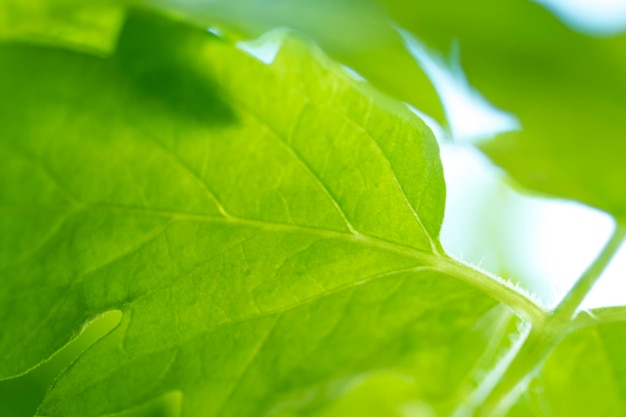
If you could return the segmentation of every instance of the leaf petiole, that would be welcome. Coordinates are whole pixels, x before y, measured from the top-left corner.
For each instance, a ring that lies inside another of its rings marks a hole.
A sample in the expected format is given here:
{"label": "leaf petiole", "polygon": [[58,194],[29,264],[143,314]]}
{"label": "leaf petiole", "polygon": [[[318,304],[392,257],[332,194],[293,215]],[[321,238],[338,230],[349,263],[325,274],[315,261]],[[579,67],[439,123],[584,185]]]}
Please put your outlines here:
{"label": "leaf petiole", "polygon": [[505,415],[544,361],[567,334],[579,327],[574,319],[581,304],[600,277],[617,252],[626,237],[626,225],[618,223],[610,238],[596,259],[587,269],[568,293],[555,309],[549,313],[543,322],[531,323],[532,327],[513,359],[504,366],[498,366],[495,370],[497,383],[486,389],[478,390],[473,401],[460,409],[455,416],[498,416]]}

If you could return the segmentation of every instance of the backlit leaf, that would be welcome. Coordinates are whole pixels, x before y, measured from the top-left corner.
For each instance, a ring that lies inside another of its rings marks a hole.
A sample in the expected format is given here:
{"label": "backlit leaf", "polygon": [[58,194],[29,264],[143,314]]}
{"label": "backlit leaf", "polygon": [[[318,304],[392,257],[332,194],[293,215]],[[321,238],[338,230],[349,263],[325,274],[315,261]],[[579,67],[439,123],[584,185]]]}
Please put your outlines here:
{"label": "backlit leaf", "polygon": [[122,311],[121,323],[60,376],[38,413],[47,416],[142,415],[160,404],[179,405],[183,416],[256,416],[279,411],[295,401],[303,406],[325,389],[349,386],[352,379],[383,369],[421,378],[414,393],[435,410],[448,413],[458,405],[458,395],[475,385],[475,366],[504,314],[496,301],[503,301],[524,316],[536,313],[537,307],[514,290],[447,257],[438,242],[445,192],[436,141],[422,122],[400,104],[359,83],[305,43],[286,35],[275,62],[268,66],[209,33],[151,16],[134,13],[123,30],[115,55],[107,59],[60,49],[11,43],[0,46],[0,94],[11,99],[0,102],[0,212],[0,321],[0,377],[16,376],[41,362],[71,339],[87,321],[109,310]]}

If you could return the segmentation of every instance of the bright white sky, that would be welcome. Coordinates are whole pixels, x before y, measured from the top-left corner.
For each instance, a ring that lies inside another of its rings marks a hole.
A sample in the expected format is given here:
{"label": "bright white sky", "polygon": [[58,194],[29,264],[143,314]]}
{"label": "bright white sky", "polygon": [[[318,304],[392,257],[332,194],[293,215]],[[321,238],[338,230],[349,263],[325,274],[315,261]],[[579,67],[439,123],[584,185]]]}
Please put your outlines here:
{"label": "bright white sky", "polygon": [[591,33],[599,35],[605,35],[618,33],[622,31],[626,28],[626,0],[532,0],[542,5],[557,15],[567,24],[574,29],[586,33]]}

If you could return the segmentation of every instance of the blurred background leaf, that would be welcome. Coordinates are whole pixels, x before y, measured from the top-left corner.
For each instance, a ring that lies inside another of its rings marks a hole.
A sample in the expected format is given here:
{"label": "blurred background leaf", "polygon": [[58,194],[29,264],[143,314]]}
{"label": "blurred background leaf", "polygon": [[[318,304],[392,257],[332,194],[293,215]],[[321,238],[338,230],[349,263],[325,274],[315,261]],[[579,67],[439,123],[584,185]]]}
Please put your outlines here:
{"label": "blurred background leaf", "polygon": [[76,0],[4,0],[0,5],[0,39],[17,39],[34,43],[63,45],[78,49],[102,53],[110,53],[114,48],[124,15],[122,4],[122,0],[97,0],[86,2],[80,2]]}
{"label": "blurred background leaf", "polygon": [[[547,361],[520,400],[507,416],[511,417],[576,416],[623,416],[626,409],[626,363],[624,359],[624,342],[626,338],[626,323],[623,321],[598,323],[579,330],[567,336],[549,357]],[[598,312],[606,316],[612,314],[623,317],[626,312],[624,308],[617,307]]]}
{"label": "blurred background leaf", "polygon": [[439,51],[446,51],[457,41],[461,63],[470,83],[497,107],[513,114],[520,120],[522,130],[504,135],[482,147],[487,154],[523,185],[536,191],[583,202],[606,211],[622,219],[626,217],[626,196],[622,179],[626,177],[626,142],[623,136],[626,126],[626,35],[592,37],[576,32],[543,7],[527,0],[495,2],[484,0],[469,2],[453,0],[381,0],[398,23],[417,35],[426,45]]}
{"label": "blurred background leaf", "polygon": [[316,41],[330,56],[351,68],[383,91],[412,104],[441,123],[445,123],[443,111],[436,91],[419,65],[406,49],[390,18],[379,5],[370,0],[244,0],[237,1],[225,0],[146,0],[153,6],[182,14],[188,19],[205,26],[215,26],[236,31],[244,38],[254,38],[269,30],[279,27],[288,27],[304,34]]}

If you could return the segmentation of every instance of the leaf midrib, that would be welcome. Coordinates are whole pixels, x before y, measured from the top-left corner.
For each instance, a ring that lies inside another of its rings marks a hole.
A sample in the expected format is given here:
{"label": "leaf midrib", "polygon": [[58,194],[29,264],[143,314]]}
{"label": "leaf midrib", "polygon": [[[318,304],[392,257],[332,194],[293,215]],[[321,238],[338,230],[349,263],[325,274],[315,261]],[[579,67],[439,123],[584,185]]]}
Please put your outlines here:
{"label": "leaf midrib", "polygon": [[[40,206],[41,209],[52,210],[66,210],[70,215],[88,211],[95,212],[99,210],[112,213],[129,214],[147,214],[166,218],[172,221],[177,220],[248,227],[271,232],[300,233],[318,236],[325,239],[342,241],[373,249],[406,257],[416,261],[422,266],[429,267],[453,278],[467,283],[494,299],[510,307],[520,317],[532,323],[539,323],[543,321],[547,314],[543,307],[534,302],[508,282],[473,268],[444,254],[436,254],[364,234],[343,232],[315,227],[243,218],[230,215],[226,217],[212,216],[198,213],[153,209],[139,206],[119,205],[104,203],[93,203],[74,206]],[[140,250],[141,246],[135,249]]]}
{"label": "leaf midrib", "polygon": [[[269,134],[276,139],[279,145],[286,149],[287,153],[311,175],[316,183],[331,201],[332,205],[338,212],[349,231],[355,234],[360,233],[356,227],[352,224],[342,206],[317,173],[303,157],[294,149],[289,137],[286,141],[277,130],[242,100],[232,95],[228,95],[218,90],[216,94],[223,100],[244,112],[250,118],[260,126],[264,127]],[[400,193],[401,197],[428,241],[432,251],[437,253],[441,248],[429,233],[415,207],[410,203],[403,185],[399,180],[388,155],[384,152],[376,138],[364,127],[359,125],[352,117],[336,110],[330,106],[323,106],[324,111],[335,115],[366,135],[370,140],[373,146],[381,156],[390,172],[395,185]],[[322,107],[310,101],[304,92],[300,88],[293,91],[304,95],[305,103],[292,129],[296,128],[300,117],[307,105],[314,106],[321,109]],[[370,117],[371,107],[367,110],[366,118]],[[369,100],[369,105],[373,107],[373,101]],[[219,206],[223,207],[218,199]],[[217,199],[214,192],[213,197]]]}

